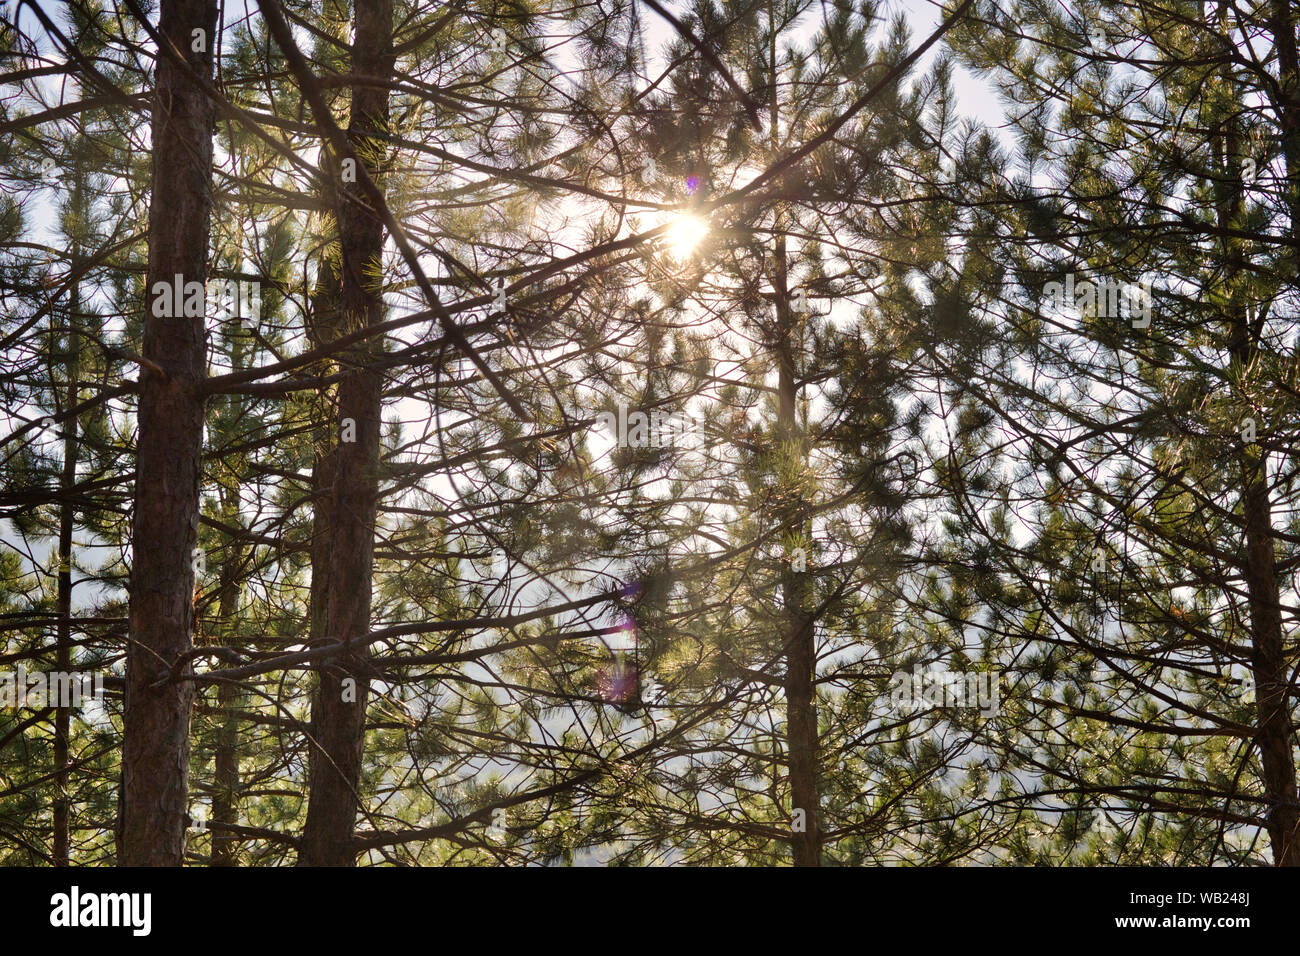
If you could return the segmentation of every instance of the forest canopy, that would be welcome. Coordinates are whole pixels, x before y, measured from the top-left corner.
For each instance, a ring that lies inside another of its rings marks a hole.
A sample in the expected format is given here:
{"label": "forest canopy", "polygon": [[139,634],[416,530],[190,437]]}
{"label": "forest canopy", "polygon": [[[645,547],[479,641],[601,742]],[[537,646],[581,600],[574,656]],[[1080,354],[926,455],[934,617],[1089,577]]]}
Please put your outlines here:
{"label": "forest canopy", "polygon": [[1297,706],[1300,695],[1300,475],[1290,459],[1300,420],[1300,66],[1296,7],[1286,0],[454,0],[6,0],[0,22],[0,866],[711,865],[1300,865]]}

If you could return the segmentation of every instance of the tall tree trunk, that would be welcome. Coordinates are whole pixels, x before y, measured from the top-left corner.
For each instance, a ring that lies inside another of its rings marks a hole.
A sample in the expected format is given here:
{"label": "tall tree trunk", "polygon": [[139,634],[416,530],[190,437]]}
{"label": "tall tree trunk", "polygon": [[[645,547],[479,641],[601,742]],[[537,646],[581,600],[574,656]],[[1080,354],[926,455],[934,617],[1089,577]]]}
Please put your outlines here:
{"label": "tall tree trunk", "polygon": [[[236,683],[220,683],[217,692],[219,725],[214,760],[214,788],[212,800],[212,825],[210,865],[214,867],[234,867],[237,839],[227,827],[238,823],[239,759],[238,711],[243,698],[242,688]],[[224,646],[233,647],[238,643],[235,624],[240,594],[238,574],[245,550],[230,542],[225,550],[219,574],[219,632]],[[229,528],[239,527],[238,493],[236,488],[223,485],[221,497],[223,521]]]}
{"label": "tall tree trunk", "polygon": [[1291,739],[1294,731],[1288,701],[1289,674],[1284,658],[1281,614],[1275,572],[1274,538],[1264,456],[1262,451],[1257,462],[1243,462],[1243,503],[1246,543],[1246,576],[1251,612],[1253,655],[1252,665],[1255,684],[1258,730],[1256,739],[1260,752],[1268,809],[1267,825],[1276,866],[1300,866],[1300,846],[1297,842],[1297,824],[1300,819]]}
{"label": "tall tree trunk", "polygon": [[[128,866],[181,865],[185,838],[192,682],[168,679],[191,649],[194,587],[193,559],[198,527],[205,372],[205,317],[157,317],[152,306],[155,283],[206,282],[211,203],[210,182],[214,109],[198,84],[165,51],[158,51],[152,121],[153,168],[143,356],[161,371],[141,370],[130,598],[130,642],[127,655],[125,736],[123,748],[118,860]],[[199,76],[211,78],[217,0],[161,0],[159,33]]]}
{"label": "tall tree trunk", "polygon": [[[1292,751],[1294,728],[1290,707],[1290,675],[1286,660],[1279,590],[1276,575],[1276,559],[1266,450],[1257,446],[1243,448],[1240,460],[1242,487],[1241,498],[1245,540],[1244,569],[1251,616],[1252,674],[1256,690],[1257,733],[1254,741],[1258,745],[1268,807],[1266,821],[1276,866],[1300,866],[1300,845],[1297,841],[1297,826],[1300,821],[1295,762]],[[1232,353],[1241,370],[1254,368],[1257,349],[1248,313],[1240,309],[1233,324]]]}
{"label": "tall tree trunk", "polygon": [[222,683],[217,691],[221,723],[218,733],[215,757],[212,827],[212,845],[210,863],[211,867],[229,867],[235,865],[235,849],[238,838],[224,827],[238,823],[238,792],[239,788],[238,747],[238,734],[239,718],[233,714],[238,709],[242,696],[237,685]]}
{"label": "tall tree trunk", "polygon": [[[1256,689],[1257,743],[1267,803],[1266,822],[1276,866],[1300,866],[1300,806],[1292,741],[1295,731],[1291,710],[1290,674],[1286,659],[1279,591],[1266,450],[1259,447],[1245,447],[1240,458],[1245,554],[1244,569],[1251,615],[1252,674]],[[1289,4],[1275,0],[1270,13],[1277,46],[1281,90],[1280,117],[1284,160],[1292,184],[1300,161],[1300,107],[1297,84],[1296,42]],[[1259,330],[1251,327],[1255,309],[1242,305],[1232,317],[1231,354],[1244,376],[1256,366]],[[1220,201],[1217,208],[1220,226],[1232,227],[1241,211],[1242,192],[1232,189],[1232,202]],[[1229,275],[1235,278],[1245,262],[1240,242],[1234,242]],[[1293,191],[1289,204],[1292,235],[1300,219],[1300,195]]]}
{"label": "tall tree trunk", "polygon": [[[347,641],[347,648],[321,668],[313,710],[308,810],[299,860],[301,865],[354,866],[353,833],[357,814],[368,692],[369,633],[380,442],[382,375],[372,366],[383,350],[374,337],[341,357],[347,372],[338,386],[338,423],[343,438],[334,449],[325,627],[327,641]],[[389,91],[385,85],[393,71],[391,0],[356,3],[352,71],[367,81],[352,88],[349,139],[377,183],[385,147],[373,137],[387,127]],[[384,234],[381,218],[343,184],[337,210],[342,255],[341,320],[346,330],[379,324],[383,317],[381,259]]]}
{"label": "tall tree trunk", "polygon": [[[807,573],[790,563],[784,567],[782,584],[786,714],[786,742],[792,811],[803,811],[802,828],[794,828],[791,836],[793,864],[800,867],[820,866],[821,846],[818,775],[818,728],[815,695],[816,660],[813,623],[807,609],[809,590]],[[772,280],[776,315],[775,349],[778,368],[778,412],[777,435],[781,457],[789,455],[804,463],[807,453],[797,418],[798,385],[795,354],[800,318],[793,313],[789,292],[787,246],[782,214],[778,208],[774,222],[775,243]],[[769,32],[767,64],[771,83],[768,105],[769,162],[778,162],[781,153],[777,19],[773,3],[767,5]],[[782,511],[783,537],[806,540],[806,513],[795,478],[783,496]],[[791,470],[798,475],[803,468]]]}
{"label": "tall tree trunk", "polygon": [[[71,668],[72,547],[75,516],[72,501],[78,455],[77,422],[74,418],[65,421],[61,483],[62,496],[58,544],[56,670],[65,675]],[[70,861],[70,823],[69,768],[71,708],[59,705],[55,712],[53,751],[55,774],[55,794],[52,811],[53,823],[52,854],[54,866],[68,866]],[[74,408],[78,401],[79,356],[78,317],[80,306],[80,283],[75,281],[69,290],[66,374],[67,382],[64,408]],[[71,264],[74,275],[80,267],[80,259],[74,253]],[[76,167],[73,181],[79,185],[80,169]]]}
{"label": "tall tree trunk", "polygon": [[[807,609],[809,593],[807,573],[790,565],[783,570],[783,597],[785,644],[786,739],[792,810],[803,810],[803,827],[792,833],[793,862],[797,866],[820,866],[821,839],[818,788],[818,731],[815,698],[815,648],[813,623]],[[778,234],[776,241],[774,281],[777,318],[778,410],[777,438],[781,446],[780,454],[804,458],[805,452],[797,418],[798,384],[796,374],[795,351],[798,321],[790,306],[785,236]],[[789,488],[782,506],[783,535],[805,539],[806,521],[797,488]]]}
{"label": "tall tree trunk", "polygon": [[[1271,7],[1271,29],[1274,34],[1278,58],[1277,65],[1279,81],[1279,108],[1283,154],[1287,173],[1285,188],[1289,190],[1290,233],[1293,239],[1300,228],[1300,54],[1297,47],[1296,9],[1291,0],[1273,0]],[[1291,258],[1293,265],[1300,266],[1300,252],[1292,251]]]}
{"label": "tall tree trunk", "polygon": [[[337,420],[336,394],[323,388],[315,398],[314,455],[312,481],[312,534],[310,544],[310,565],[313,570],[311,577],[308,645],[313,648],[329,644],[327,626],[330,557],[332,542],[333,485],[337,470],[336,458]],[[313,346],[320,347],[334,340],[340,332],[340,283],[332,264],[322,255],[312,302],[312,321],[307,331]],[[309,728],[309,761],[323,760],[324,754],[317,754],[317,726],[324,720],[319,676],[313,700],[311,722]],[[300,854],[299,863],[306,865],[305,854]]]}
{"label": "tall tree trunk", "polygon": [[[310,564],[313,570],[310,593],[309,628],[309,646],[314,648],[327,644],[328,575],[331,542],[333,485],[336,469],[337,410],[333,391],[323,388],[317,394],[313,413],[316,424],[313,433],[314,454],[312,480],[312,535],[310,545]],[[322,256],[312,300],[312,319],[307,334],[314,347],[323,347],[337,338],[340,330],[340,288],[339,279],[327,257]]]}
{"label": "tall tree trunk", "polygon": [[[1262,692],[1257,697],[1262,732],[1267,718],[1267,745],[1261,736],[1261,752],[1266,746],[1274,755],[1268,761],[1273,764],[1274,779],[1269,785],[1271,802],[1275,790],[1278,803],[1269,827],[1276,865],[1300,866],[1300,790],[1297,783],[1293,754],[1294,722],[1291,709],[1294,690],[1283,653],[1283,641],[1275,577],[1269,577],[1273,584],[1271,606],[1277,610],[1277,621],[1266,647],[1257,647],[1257,670],[1267,672],[1277,692],[1266,702]],[[1272,7],[1281,91],[1281,117],[1283,151],[1289,192],[1290,234],[1294,241],[1300,228],[1300,60],[1297,53],[1296,9],[1288,0],[1274,0]],[[1273,562],[1271,518],[1265,489],[1263,513],[1269,524],[1267,560]],[[1292,280],[1300,273],[1300,251],[1289,252]],[[1263,685],[1257,673],[1257,688]]]}

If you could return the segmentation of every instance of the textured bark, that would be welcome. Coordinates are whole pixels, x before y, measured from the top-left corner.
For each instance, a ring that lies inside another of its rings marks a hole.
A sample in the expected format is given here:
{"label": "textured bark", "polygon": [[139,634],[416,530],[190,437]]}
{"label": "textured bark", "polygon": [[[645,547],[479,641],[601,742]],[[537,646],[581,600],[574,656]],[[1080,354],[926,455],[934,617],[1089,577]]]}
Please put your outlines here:
{"label": "textured bark", "polygon": [[[313,570],[310,594],[309,629],[309,647],[319,647],[327,642],[326,631],[329,556],[331,543],[333,483],[336,469],[335,440],[337,436],[335,394],[323,388],[316,397],[314,413],[314,455],[312,481],[312,533],[310,557]],[[323,257],[319,264],[317,282],[312,298],[312,315],[306,332],[314,348],[324,347],[340,335],[340,282],[333,265]]]}
{"label": "textured bark", "polygon": [[[338,417],[334,394],[323,391],[317,397],[315,414],[319,423],[314,436],[315,450],[312,479],[312,535],[310,547],[312,573],[309,618],[309,646],[315,648],[329,643],[327,626],[330,560],[332,541],[333,488],[337,470],[336,439]],[[322,261],[313,300],[314,323],[308,332],[314,346],[322,346],[334,340],[340,332],[340,282],[330,262]],[[312,716],[309,728],[309,762],[313,773],[317,761],[325,759],[325,753],[317,751],[318,728],[324,721],[319,677],[312,704]],[[310,852],[304,849],[299,856],[299,863],[307,866]],[[325,786],[313,777],[311,787]],[[317,850],[313,847],[310,858],[315,860]]]}
{"label": "textured bark", "polygon": [[[141,372],[132,552],[130,618],[118,855],[119,864],[131,866],[181,865],[184,851],[192,682],[169,680],[173,668],[191,650],[194,579],[192,563],[197,534],[204,406],[205,336],[204,317],[154,317],[151,293],[156,282],[206,282],[211,203],[210,183],[214,110],[207,97],[182,68],[161,51],[157,57],[152,125],[153,165],[143,356],[163,373]],[[159,32],[200,76],[210,79],[217,8],[216,0],[161,0]],[[192,51],[192,30],[204,30],[206,53]]]}
{"label": "textured bark", "polygon": [[[308,809],[299,860],[301,865],[350,866],[355,864],[354,828],[357,816],[368,690],[369,635],[380,441],[382,375],[372,367],[383,346],[373,338],[341,358],[347,372],[338,386],[338,423],[355,422],[355,442],[340,442],[334,447],[326,594],[325,641],[347,641],[347,648],[320,670],[313,710]],[[339,317],[346,330],[379,324],[383,317],[381,262],[384,233],[381,218],[344,184],[337,206],[342,261]],[[355,75],[387,81],[393,72],[391,0],[356,3],[352,69]],[[372,82],[352,87],[349,139],[378,184],[382,146],[370,137],[388,125],[388,88]]]}

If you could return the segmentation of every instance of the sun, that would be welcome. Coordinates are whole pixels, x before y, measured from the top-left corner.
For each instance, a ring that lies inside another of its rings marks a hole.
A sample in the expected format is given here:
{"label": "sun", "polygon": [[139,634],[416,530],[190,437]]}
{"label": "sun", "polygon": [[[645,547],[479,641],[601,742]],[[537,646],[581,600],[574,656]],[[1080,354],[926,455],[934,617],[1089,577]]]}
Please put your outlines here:
{"label": "sun", "polygon": [[694,215],[682,212],[674,214],[669,221],[668,228],[664,234],[666,247],[671,256],[680,261],[689,258],[709,232],[709,227],[706,221]]}

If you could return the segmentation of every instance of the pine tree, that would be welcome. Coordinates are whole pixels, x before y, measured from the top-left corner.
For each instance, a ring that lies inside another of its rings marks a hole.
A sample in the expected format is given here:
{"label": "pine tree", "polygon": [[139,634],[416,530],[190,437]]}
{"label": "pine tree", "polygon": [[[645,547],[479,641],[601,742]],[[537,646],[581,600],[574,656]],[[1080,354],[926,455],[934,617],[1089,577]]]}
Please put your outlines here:
{"label": "pine tree", "polygon": [[[949,482],[964,538],[997,573],[985,586],[1005,609],[1005,654],[1021,644],[1031,686],[1017,694],[1027,721],[1009,748],[1036,779],[1024,796],[1068,794],[1064,850],[1079,844],[1077,822],[1089,818],[1120,826],[1112,849],[1095,837],[1090,851],[1123,861],[1202,862],[1252,859],[1252,827],[1267,830],[1276,864],[1291,864],[1296,792],[1292,707],[1287,703],[1280,570],[1290,560],[1275,518],[1292,494],[1288,469],[1269,463],[1289,414],[1287,304],[1294,295],[1293,255],[1277,239],[1293,228],[1295,169],[1286,146],[1293,107],[1277,91],[1290,83],[1294,26],[1281,8],[1243,20],[1189,2],[1166,8],[1101,4],[1086,16],[1037,4],[1002,12],[982,7],[983,25],[960,38],[968,63],[998,72],[1021,111],[1016,129],[1024,167],[1003,161],[988,207],[1005,209],[997,243],[977,247],[990,260],[982,286],[1000,326],[992,348],[964,359],[976,384],[962,397],[987,438],[995,424],[1030,465],[1003,482],[983,461]],[[1272,37],[1266,68],[1277,80],[1231,67],[1242,31],[1257,29]],[[1006,519],[1010,501],[1030,536],[1024,542]],[[1037,79],[1049,66],[1064,78],[1050,90]],[[1061,847],[1025,845],[1024,852],[1049,857]],[[1021,37],[1022,17],[1032,17],[1037,32]],[[1021,360],[1033,364],[1032,381],[1015,370]],[[1129,303],[1111,301],[1116,286]]]}
{"label": "pine tree", "polygon": [[[124,865],[180,865],[183,856],[188,800],[189,727],[193,685],[173,678],[190,669],[194,590],[206,376],[204,294],[208,273],[212,148],[215,108],[200,81],[211,81],[218,4],[205,0],[161,0],[158,31],[161,47],[156,64],[153,115],[153,174],[150,205],[149,262],[140,395],[132,553],[131,640],[127,657],[127,682],[118,861]],[[198,310],[176,309],[178,299],[197,289]]]}

